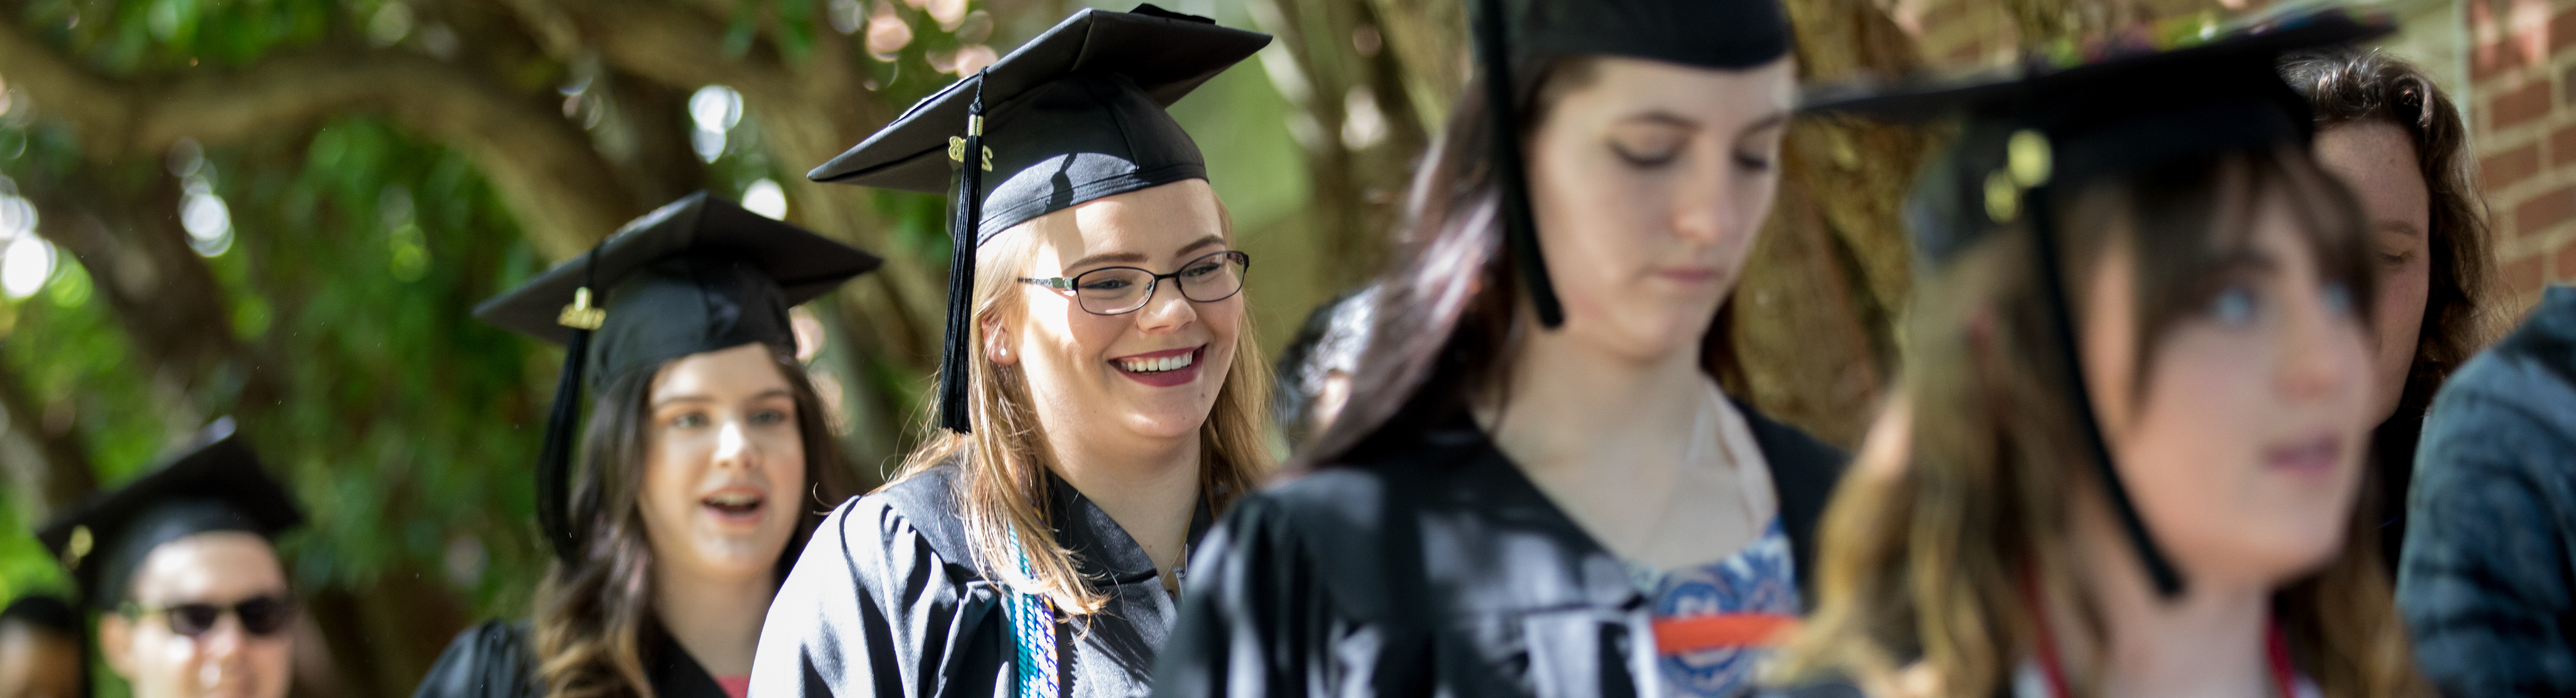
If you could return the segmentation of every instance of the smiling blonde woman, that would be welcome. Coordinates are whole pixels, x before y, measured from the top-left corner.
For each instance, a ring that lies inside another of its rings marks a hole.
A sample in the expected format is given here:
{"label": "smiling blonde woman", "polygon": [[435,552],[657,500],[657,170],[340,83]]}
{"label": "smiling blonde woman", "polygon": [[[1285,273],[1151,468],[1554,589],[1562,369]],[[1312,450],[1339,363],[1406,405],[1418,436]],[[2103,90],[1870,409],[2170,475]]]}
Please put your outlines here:
{"label": "smiling blonde woman", "polygon": [[1130,13],[1083,10],[983,71],[919,103],[892,125],[813,173],[816,180],[937,192],[958,182],[949,318],[935,435],[910,456],[890,486],[832,512],[770,614],[752,685],[765,698],[896,695],[1136,696],[1145,693],[1147,673],[1167,634],[1184,560],[1212,517],[1249,489],[1270,465],[1262,420],[1269,378],[1245,317],[1242,284],[1251,259],[1238,249],[1196,146],[1163,107],[1268,43],[1269,37],[1146,6]]}

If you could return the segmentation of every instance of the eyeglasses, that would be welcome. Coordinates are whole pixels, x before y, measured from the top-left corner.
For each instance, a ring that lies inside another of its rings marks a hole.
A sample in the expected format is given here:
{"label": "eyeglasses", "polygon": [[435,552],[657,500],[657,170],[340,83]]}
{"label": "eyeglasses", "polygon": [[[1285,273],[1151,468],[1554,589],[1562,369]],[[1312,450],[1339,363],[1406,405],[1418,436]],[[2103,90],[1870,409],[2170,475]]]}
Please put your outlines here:
{"label": "eyeglasses", "polygon": [[1020,282],[1073,291],[1082,310],[1099,315],[1118,315],[1135,311],[1147,305],[1161,280],[1173,279],[1186,299],[1203,303],[1225,300],[1241,290],[1249,262],[1248,253],[1228,250],[1204,255],[1181,265],[1180,270],[1171,274],[1159,274],[1137,267],[1106,267],[1088,271],[1070,278],[1020,278]]}
{"label": "eyeglasses", "polygon": [[212,631],[222,617],[229,614],[239,619],[243,631],[254,636],[270,636],[283,631],[293,617],[293,605],[288,599],[274,594],[253,597],[228,606],[209,603],[187,603],[156,607],[145,607],[131,603],[124,604],[119,610],[129,617],[153,614],[163,615],[172,632],[185,637],[195,638]]}

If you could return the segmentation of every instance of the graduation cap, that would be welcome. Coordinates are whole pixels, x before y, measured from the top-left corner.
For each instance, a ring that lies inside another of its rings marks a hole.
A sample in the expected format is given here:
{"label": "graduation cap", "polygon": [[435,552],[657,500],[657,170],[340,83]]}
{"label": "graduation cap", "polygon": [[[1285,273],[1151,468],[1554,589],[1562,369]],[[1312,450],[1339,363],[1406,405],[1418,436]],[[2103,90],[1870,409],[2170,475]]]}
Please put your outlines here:
{"label": "graduation cap", "polygon": [[36,533],[40,542],[65,565],[92,606],[112,611],[125,600],[134,573],[155,549],[166,543],[207,532],[238,531],[270,538],[305,521],[288,491],[263,471],[256,456],[235,434],[233,421],[225,417],[202,430],[192,444],[152,471],[114,491],[93,497],[46,525]]}
{"label": "graduation cap", "polygon": [[1163,109],[1270,42],[1269,35],[1217,26],[1211,19],[1167,11],[1149,4],[1128,13],[1083,9],[983,70],[921,100],[880,131],[808,174],[811,180],[930,193],[948,192],[955,183],[951,264],[940,385],[941,427],[967,433],[966,385],[975,249],[997,234],[1030,219],[1097,199],[1207,175],[1196,144]]}
{"label": "graduation cap", "polygon": [[1475,0],[1474,36],[1493,138],[1494,162],[1506,245],[1543,326],[1552,329],[1562,324],[1563,314],[1539,248],[1529,199],[1510,69],[1514,59],[1551,55],[1601,55],[1648,59],[1709,69],[1746,69],[1776,60],[1789,52],[1792,36],[1785,12],[1777,0]]}
{"label": "graduation cap", "polygon": [[2386,22],[2357,20],[2340,11],[2331,10],[2276,18],[2237,29],[2186,35],[2185,45],[2112,47],[2087,54],[2068,51],[1996,73],[1953,80],[1923,80],[1890,86],[1863,82],[1819,88],[1808,95],[1806,109],[1905,120],[1959,118],[1964,127],[1958,141],[1924,171],[1906,207],[1919,264],[1938,270],[1988,234],[2022,222],[2032,231],[2035,263],[2051,329],[2080,432],[2116,517],[2160,594],[2170,598],[2183,592],[2185,581],[2149,533],[2115,471],[2080,370],[2050,204],[2052,191],[2076,191],[2090,182],[2180,159],[2289,146],[2305,149],[2314,131],[2308,103],[2279,77],[2278,60],[2286,53],[2343,44],[2386,34]]}
{"label": "graduation cap", "polygon": [[568,513],[570,463],[586,374],[595,372],[606,379],[589,382],[591,397],[628,374],[693,354],[758,343],[791,355],[796,346],[788,309],[827,293],[846,280],[881,266],[879,257],[752,211],[699,191],[627,224],[590,251],[477,306],[474,316],[495,325],[568,347],[547,426],[537,474],[538,516],[542,532],[555,553],[568,564],[578,559],[578,538]]}

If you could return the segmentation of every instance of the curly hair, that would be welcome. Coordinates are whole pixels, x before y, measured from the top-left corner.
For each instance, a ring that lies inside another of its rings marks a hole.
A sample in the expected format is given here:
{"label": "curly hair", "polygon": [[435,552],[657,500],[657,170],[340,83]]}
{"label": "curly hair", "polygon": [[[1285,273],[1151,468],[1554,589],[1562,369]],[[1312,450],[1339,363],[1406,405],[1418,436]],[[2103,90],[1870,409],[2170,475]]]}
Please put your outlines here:
{"label": "curly hair", "polygon": [[[2344,48],[2289,56],[2280,66],[2284,80],[2310,100],[2318,133],[2343,125],[2377,122],[2400,126],[2412,143],[2430,203],[2428,221],[2429,279],[2416,350],[2396,408],[2372,434],[2373,480],[2364,501],[2382,520],[2401,513],[2424,416],[2439,386],[2493,336],[2496,268],[2486,207],[2473,180],[2467,132],[2457,108],[2419,67],[2374,49]],[[2384,560],[2393,565],[2402,536],[2402,525],[2382,532]]]}

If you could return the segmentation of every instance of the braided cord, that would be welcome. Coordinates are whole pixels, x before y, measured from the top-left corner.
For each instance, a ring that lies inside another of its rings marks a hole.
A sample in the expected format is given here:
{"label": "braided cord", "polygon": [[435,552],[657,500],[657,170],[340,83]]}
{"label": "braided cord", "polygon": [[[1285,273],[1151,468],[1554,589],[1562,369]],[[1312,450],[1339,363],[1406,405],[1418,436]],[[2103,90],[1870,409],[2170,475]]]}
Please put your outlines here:
{"label": "braided cord", "polygon": [[[1056,634],[1056,614],[1043,595],[1029,594],[1015,587],[1008,590],[1005,608],[1011,628],[1016,652],[1018,698],[1059,698],[1060,689]],[[1010,539],[1024,577],[1034,578],[1033,569],[1014,532]]]}

